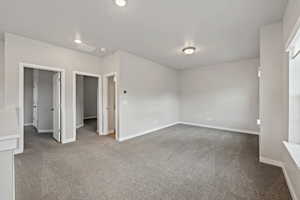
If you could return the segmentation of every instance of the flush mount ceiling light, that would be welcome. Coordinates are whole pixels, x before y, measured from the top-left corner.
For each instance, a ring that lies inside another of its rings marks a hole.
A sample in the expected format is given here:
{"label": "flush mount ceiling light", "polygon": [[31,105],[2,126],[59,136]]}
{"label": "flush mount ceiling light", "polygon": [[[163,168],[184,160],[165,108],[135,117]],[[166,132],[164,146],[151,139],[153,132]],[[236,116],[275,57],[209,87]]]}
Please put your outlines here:
{"label": "flush mount ceiling light", "polygon": [[100,47],[100,52],[106,52],[106,48],[102,47],[101,49]]}
{"label": "flush mount ceiling light", "polygon": [[196,47],[190,46],[188,47],[186,47],[182,49],[183,53],[186,55],[191,55],[195,53],[196,51]]}
{"label": "flush mount ceiling light", "polygon": [[120,7],[125,7],[127,4],[127,0],[114,0],[115,4]]}
{"label": "flush mount ceiling light", "polygon": [[80,39],[76,39],[73,41],[77,44],[82,44],[82,41]]}

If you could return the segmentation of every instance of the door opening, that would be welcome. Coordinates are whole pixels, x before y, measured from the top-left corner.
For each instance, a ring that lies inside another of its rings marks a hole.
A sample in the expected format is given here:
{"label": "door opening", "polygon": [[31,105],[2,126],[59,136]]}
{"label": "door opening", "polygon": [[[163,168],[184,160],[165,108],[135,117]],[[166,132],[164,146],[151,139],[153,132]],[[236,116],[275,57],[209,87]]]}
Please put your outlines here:
{"label": "door opening", "polygon": [[63,142],[64,134],[63,130],[64,122],[62,115],[64,107],[63,102],[64,95],[62,95],[62,87],[65,85],[61,82],[64,77],[64,70],[48,67],[29,64],[20,64],[20,84],[19,82],[20,90],[19,94],[20,96],[20,108],[19,112],[20,124],[20,133],[19,148],[15,153],[22,153],[28,146],[28,148],[33,145],[32,141],[40,141],[34,137],[39,137],[45,139],[53,139],[59,143]]}
{"label": "door opening", "polygon": [[79,139],[97,134],[98,135],[102,135],[102,83],[101,76],[96,74],[92,74],[83,72],[74,72],[73,75],[73,112],[73,141]]}

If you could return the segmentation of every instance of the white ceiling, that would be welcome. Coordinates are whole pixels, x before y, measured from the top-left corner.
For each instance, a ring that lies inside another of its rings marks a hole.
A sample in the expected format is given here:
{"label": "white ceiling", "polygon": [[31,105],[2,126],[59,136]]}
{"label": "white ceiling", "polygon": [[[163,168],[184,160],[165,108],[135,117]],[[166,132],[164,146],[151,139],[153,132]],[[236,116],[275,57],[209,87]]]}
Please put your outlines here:
{"label": "white ceiling", "polygon": [[[99,47],[105,47],[111,50],[125,50],[165,65],[179,69],[219,63],[247,58],[253,58],[258,56],[259,48],[259,27],[280,20],[283,14],[287,0],[129,0],[128,6],[122,8],[116,7],[112,0],[0,0],[0,32],[10,32],[70,48],[77,48],[73,42],[76,35],[80,35],[83,41],[91,45]],[[196,55],[189,56],[183,56],[181,50],[186,45],[195,45],[199,49]]]}

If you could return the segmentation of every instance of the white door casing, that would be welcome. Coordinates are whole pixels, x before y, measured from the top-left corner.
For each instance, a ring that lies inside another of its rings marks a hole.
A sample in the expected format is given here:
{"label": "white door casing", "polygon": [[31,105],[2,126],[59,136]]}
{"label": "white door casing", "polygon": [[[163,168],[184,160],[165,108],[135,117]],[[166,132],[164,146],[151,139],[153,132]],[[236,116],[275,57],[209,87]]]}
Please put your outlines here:
{"label": "white door casing", "polygon": [[107,103],[107,107],[108,123],[108,133],[114,133],[115,131],[115,77],[110,77],[108,81],[108,88]]}
{"label": "white door casing", "polygon": [[[117,85],[118,87],[118,81],[116,73],[112,73],[104,75],[103,84],[103,134],[106,135],[113,131],[115,132],[115,139],[117,140],[119,139],[118,122],[118,94],[118,90]],[[110,82],[113,84],[113,87],[110,86],[109,81],[110,80],[114,80]],[[110,95],[111,91],[114,91],[114,95]],[[114,100],[113,104],[110,100]]]}
{"label": "white door casing", "polygon": [[53,137],[56,141],[61,142],[61,123],[60,125],[61,117],[61,83],[60,72],[58,72],[53,75]]}
{"label": "white door casing", "polygon": [[33,125],[37,130],[38,128],[38,85],[39,75],[39,71],[36,69],[34,69],[33,72],[33,103],[32,107],[33,111]]}
{"label": "white door casing", "polygon": [[77,71],[73,71],[73,136],[71,142],[76,141],[76,128],[77,130],[76,123],[76,103],[77,105],[76,98],[77,94],[76,93],[76,76],[79,75],[85,76],[94,77],[98,79],[97,96],[97,131],[98,135],[103,135],[103,130],[102,126],[103,122],[102,111],[102,99],[102,80],[101,75],[84,72]]}
{"label": "white door casing", "polygon": [[19,126],[18,133],[20,137],[19,138],[17,151],[16,149],[15,153],[18,154],[23,153],[24,149],[24,68],[38,69],[42,70],[46,70],[50,71],[59,72],[61,77],[60,86],[61,84],[61,91],[60,98],[61,96],[60,104],[61,102],[60,119],[60,125],[59,123],[61,129],[60,133],[61,141],[62,143],[66,143],[68,142],[66,136],[66,122],[65,109],[66,111],[65,104],[65,71],[64,69],[46,66],[37,65],[28,63],[19,63],[19,97],[18,120]]}

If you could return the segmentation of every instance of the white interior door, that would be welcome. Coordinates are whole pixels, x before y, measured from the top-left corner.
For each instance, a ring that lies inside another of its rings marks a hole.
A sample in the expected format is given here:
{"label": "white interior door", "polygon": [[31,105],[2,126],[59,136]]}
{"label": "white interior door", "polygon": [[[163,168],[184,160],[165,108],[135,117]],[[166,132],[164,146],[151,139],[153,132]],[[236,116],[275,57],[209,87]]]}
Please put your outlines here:
{"label": "white interior door", "polygon": [[33,126],[38,129],[38,87],[39,71],[37,70],[33,70],[33,106],[32,104],[33,112]]}
{"label": "white interior door", "polygon": [[61,74],[58,72],[53,75],[53,137],[56,141],[60,142],[61,140],[61,77],[60,79]]}
{"label": "white interior door", "polygon": [[111,133],[115,132],[115,83],[114,76],[110,77],[109,76],[108,83],[108,100],[107,105],[108,123],[108,132]]}

